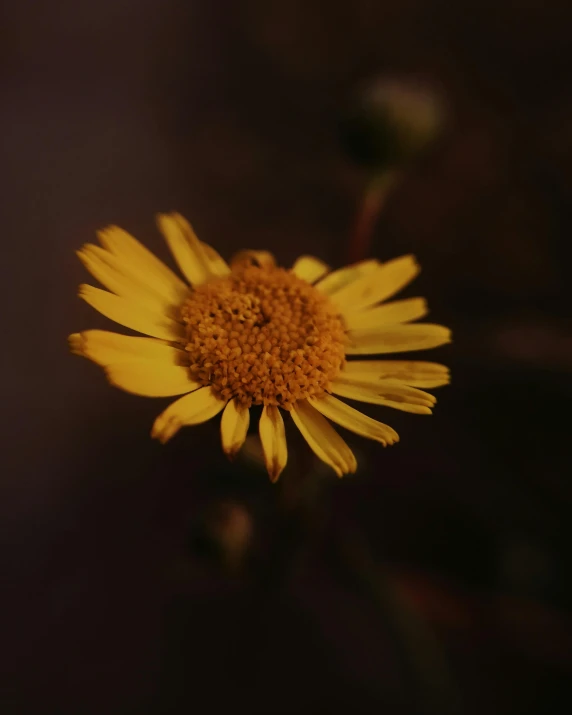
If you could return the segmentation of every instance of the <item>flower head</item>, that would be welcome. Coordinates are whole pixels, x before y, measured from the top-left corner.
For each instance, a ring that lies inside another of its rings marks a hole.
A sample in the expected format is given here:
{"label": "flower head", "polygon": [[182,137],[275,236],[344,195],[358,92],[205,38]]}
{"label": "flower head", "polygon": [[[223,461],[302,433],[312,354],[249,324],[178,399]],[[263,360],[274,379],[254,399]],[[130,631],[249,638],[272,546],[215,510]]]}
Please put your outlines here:
{"label": "flower head", "polygon": [[108,291],[82,284],[78,295],[106,317],[147,337],[134,337],[93,329],[69,336],[72,350],[103,366],[112,385],[139,395],[159,397],[182,395],[155,420],[151,435],[165,443],[183,426],[201,423],[222,412],[221,431],[223,448],[230,457],[237,453],[247,436],[251,406],[263,406],[258,428],[270,478],[276,480],[287,462],[287,449],[282,411],[288,412],[313,451],[340,476],[356,470],[356,458],[328,420],[385,445],[396,443],[398,435],[392,428],[361,413],[335,396],[391,407],[420,414],[429,414],[436,399],[422,389],[448,384],[448,369],[438,363],[357,359],[353,356],[400,352],[436,347],[450,341],[449,329],[435,324],[411,323],[427,314],[426,304],[422,297],[384,303],[414,278],[420,269],[410,255],[383,264],[371,259],[333,272],[318,259],[303,255],[290,270],[277,267],[271,254],[263,251],[243,251],[228,265],[214,249],[198,240],[190,225],[178,214],[160,216],[158,222],[187,283],[126,232],[114,226],[98,233],[102,246],[87,244],[77,253],[88,270]]}

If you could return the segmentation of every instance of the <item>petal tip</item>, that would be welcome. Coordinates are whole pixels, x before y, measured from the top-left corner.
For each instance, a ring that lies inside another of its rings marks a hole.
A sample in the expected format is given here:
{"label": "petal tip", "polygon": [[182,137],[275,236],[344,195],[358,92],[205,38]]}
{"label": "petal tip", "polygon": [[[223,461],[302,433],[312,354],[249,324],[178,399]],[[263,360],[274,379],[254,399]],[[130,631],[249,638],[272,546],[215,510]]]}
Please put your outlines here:
{"label": "petal tip", "polygon": [[225,448],[223,450],[226,456],[230,462],[234,462],[236,459],[240,451],[241,445],[233,445],[233,446]]}
{"label": "petal tip", "polygon": [[157,213],[155,216],[155,220],[158,227],[161,229],[164,223],[167,222],[172,219],[172,214],[166,213]]}
{"label": "petal tip", "polygon": [[74,333],[68,336],[68,345],[72,353],[76,355],[82,356],[84,355],[83,346],[84,341],[81,333]]}
{"label": "petal tip", "polygon": [[182,424],[179,420],[172,418],[165,421],[159,417],[154,424],[151,431],[151,437],[158,440],[163,445],[167,443],[179,430],[182,426]]}
{"label": "petal tip", "polygon": [[277,482],[283,470],[283,466],[276,462],[271,463],[273,464],[267,464],[267,469],[270,480],[273,484]]}
{"label": "petal tip", "polygon": [[114,225],[108,225],[96,231],[96,235],[98,239],[103,246],[109,250],[111,250],[110,240],[114,232],[121,231],[118,226]]}

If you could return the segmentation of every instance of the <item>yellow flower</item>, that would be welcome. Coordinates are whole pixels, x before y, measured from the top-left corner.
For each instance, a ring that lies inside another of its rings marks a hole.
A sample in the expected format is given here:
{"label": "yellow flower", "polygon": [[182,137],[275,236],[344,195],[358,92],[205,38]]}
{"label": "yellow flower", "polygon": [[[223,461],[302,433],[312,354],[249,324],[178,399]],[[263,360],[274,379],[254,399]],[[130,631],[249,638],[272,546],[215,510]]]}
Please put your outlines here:
{"label": "yellow flower", "polygon": [[399,439],[394,429],[361,413],[335,396],[427,415],[437,400],[421,388],[433,388],[449,383],[448,368],[433,362],[347,359],[356,356],[393,353],[437,347],[450,341],[450,330],[440,325],[412,322],[427,314],[425,299],[415,298],[384,303],[415,277],[420,269],[412,256],[404,256],[383,264],[371,259],[333,272],[317,258],[302,255],[289,270],[277,267],[271,254],[263,251],[243,251],[228,265],[213,248],[199,241],[189,223],[178,214],[158,216],[158,224],[187,283],[180,278],[133,237],[118,227],[110,227],[97,234],[102,246],[87,244],[77,253],[87,269],[108,291],[84,284],[78,294],[96,310],[119,324],[150,337],[134,337],[94,329],[70,335],[71,350],[102,365],[112,385],[135,394],[152,397],[181,396],[156,419],[151,434],[165,444],[182,426],[202,423],[223,411],[221,422],[222,445],[229,457],[236,454],[247,436],[251,405],[262,405],[259,432],[270,479],[277,480],[287,461],[287,448],[282,410],[288,412],[313,451],[340,476],[356,470],[355,455],[327,420],[388,446]]}

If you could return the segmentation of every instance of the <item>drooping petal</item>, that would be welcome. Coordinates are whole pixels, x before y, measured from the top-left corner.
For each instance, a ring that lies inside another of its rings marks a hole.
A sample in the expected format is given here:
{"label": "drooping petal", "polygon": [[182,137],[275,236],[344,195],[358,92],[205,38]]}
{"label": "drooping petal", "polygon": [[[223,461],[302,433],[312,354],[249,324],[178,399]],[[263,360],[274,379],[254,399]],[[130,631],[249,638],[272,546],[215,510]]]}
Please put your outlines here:
{"label": "drooping petal", "polygon": [[407,323],[424,317],[428,313],[426,299],[419,297],[386,303],[368,310],[358,311],[344,311],[342,314],[345,324],[349,330],[367,330],[386,325],[391,325]]}
{"label": "drooping petal", "polygon": [[247,249],[238,252],[233,257],[231,261],[231,267],[234,268],[242,264],[255,265],[264,268],[273,268],[277,265],[273,254],[267,251]]}
{"label": "drooping petal", "polygon": [[150,310],[167,315],[171,315],[174,305],[154,289],[148,281],[146,285],[124,271],[122,260],[110,252],[96,245],[86,244],[76,253],[88,271],[103,285],[112,292]]}
{"label": "drooping petal", "polygon": [[200,242],[191,226],[180,214],[174,213],[170,214],[161,214],[157,216],[157,222],[182,273],[193,286],[202,285],[217,276],[211,269],[211,262],[208,258],[204,245]]}
{"label": "drooping petal", "polygon": [[163,341],[152,338],[127,336],[108,331],[96,330],[89,330],[69,336],[69,341],[72,352],[84,356],[100,365],[105,366],[115,363],[126,362],[134,360],[156,360],[166,365],[182,365],[187,354],[184,350],[174,347]]}
{"label": "drooping petal", "polygon": [[166,410],[157,417],[152,429],[151,436],[164,444],[170,439],[184,426],[195,425],[209,420],[221,411],[225,406],[226,402],[218,397],[210,387],[204,387],[184,396],[168,406]]}
{"label": "drooping petal", "polygon": [[230,400],[226,406],[221,419],[221,437],[223,449],[230,459],[234,458],[242,446],[246,438],[250,421],[250,409],[235,400]]}
{"label": "drooping petal", "polygon": [[176,274],[136,239],[125,231],[115,226],[111,226],[96,233],[102,245],[121,260],[123,271],[128,275],[134,275],[140,282],[150,285],[170,302],[176,304],[182,302],[188,294],[189,288]]}
{"label": "drooping petal", "polygon": [[322,415],[345,428],[354,432],[364,437],[378,441],[385,446],[393,444],[399,440],[399,436],[391,427],[368,416],[331,395],[326,394],[319,398],[309,398],[309,401]]}
{"label": "drooping petal", "polygon": [[331,296],[342,290],[346,286],[352,284],[357,281],[376,271],[380,264],[376,259],[369,259],[364,261],[333,271],[317,283],[315,287],[324,294]]}
{"label": "drooping petal", "polygon": [[416,277],[419,272],[420,268],[413,256],[407,255],[392,260],[384,264],[380,264],[377,268],[353,283],[336,292],[331,298],[335,305],[342,310],[360,310],[381,302],[398,292]]}
{"label": "drooping petal", "polygon": [[149,336],[171,341],[180,341],[184,334],[182,325],[167,317],[141,307],[131,301],[95,287],[84,284],[79,287],[79,296],[99,312],[119,324]]}
{"label": "drooping petal", "polygon": [[259,422],[259,433],[265,459],[266,467],[271,481],[277,481],[287,462],[287,445],[284,424],[282,416],[278,407],[271,405],[265,405],[262,412]]}
{"label": "drooping petal", "polygon": [[328,273],[329,267],[322,261],[312,256],[303,255],[296,260],[291,270],[296,276],[311,284],[317,281]]}
{"label": "drooping petal", "polygon": [[157,360],[135,360],[107,365],[105,371],[109,381],[113,386],[133,394],[149,397],[168,397],[187,393],[198,389],[202,386],[190,378],[189,368],[182,366],[170,365]]}
{"label": "drooping petal", "polygon": [[318,412],[306,399],[295,403],[291,412],[293,420],[310,447],[319,458],[334,469],[338,477],[356,470],[357,463],[352,451],[341,437],[333,428],[323,415]]}
{"label": "drooping petal", "polygon": [[427,323],[402,324],[383,327],[375,329],[352,330],[348,332],[349,344],[346,348],[346,353],[350,355],[369,354],[379,354],[429,349],[443,345],[451,341],[451,331],[444,326]]}
{"label": "drooping petal", "polygon": [[335,394],[346,398],[378,405],[382,405],[417,414],[431,414],[431,409],[437,400],[433,395],[393,380],[377,381],[375,385],[346,383],[338,379],[332,382],[331,391]]}
{"label": "drooping petal", "polygon": [[344,382],[373,384],[378,381],[388,379],[394,379],[411,386],[422,388],[434,388],[450,383],[449,370],[446,366],[437,363],[418,361],[360,360],[347,362],[339,376]]}

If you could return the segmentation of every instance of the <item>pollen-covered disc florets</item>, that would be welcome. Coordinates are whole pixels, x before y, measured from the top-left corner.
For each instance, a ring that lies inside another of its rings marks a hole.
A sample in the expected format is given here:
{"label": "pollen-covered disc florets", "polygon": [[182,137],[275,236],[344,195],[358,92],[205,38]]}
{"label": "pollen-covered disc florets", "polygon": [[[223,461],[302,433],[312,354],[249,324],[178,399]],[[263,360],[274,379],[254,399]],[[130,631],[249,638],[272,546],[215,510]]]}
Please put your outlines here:
{"label": "pollen-covered disc florets", "polygon": [[186,328],[186,349],[189,355],[191,376],[196,381],[209,386],[225,400],[234,398],[246,405],[257,404],[276,405],[289,410],[296,401],[311,397],[318,397],[328,390],[343,366],[346,341],[344,324],[327,297],[289,271],[279,268],[265,268],[251,265],[236,268],[231,275],[197,287],[180,309]]}

